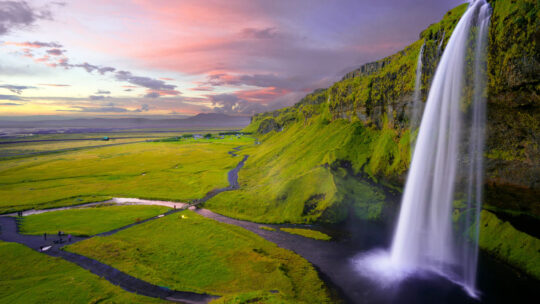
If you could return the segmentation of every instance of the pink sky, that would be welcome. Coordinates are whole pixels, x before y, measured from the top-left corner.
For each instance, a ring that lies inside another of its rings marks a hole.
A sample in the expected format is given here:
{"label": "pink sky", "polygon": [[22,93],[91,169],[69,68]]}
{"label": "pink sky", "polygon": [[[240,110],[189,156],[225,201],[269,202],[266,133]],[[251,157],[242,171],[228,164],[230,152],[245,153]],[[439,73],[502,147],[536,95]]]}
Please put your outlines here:
{"label": "pink sky", "polygon": [[399,50],[417,39],[420,31],[440,19],[445,12],[464,1],[393,0],[369,1],[355,0],[333,1],[296,0],[284,1],[229,1],[107,0],[54,2],[37,0],[33,1],[0,1],[0,115],[144,115],[178,113],[191,115],[200,112],[217,112],[245,115],[292,105],[308,92],[320,87],[326,87],[346,73],[364,63],[382,58]]}

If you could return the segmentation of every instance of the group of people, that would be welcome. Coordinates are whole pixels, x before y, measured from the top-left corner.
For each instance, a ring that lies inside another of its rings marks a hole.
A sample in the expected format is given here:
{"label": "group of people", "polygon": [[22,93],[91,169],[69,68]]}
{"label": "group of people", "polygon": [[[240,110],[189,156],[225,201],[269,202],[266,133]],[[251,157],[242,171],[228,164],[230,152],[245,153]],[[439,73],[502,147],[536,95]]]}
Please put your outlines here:
{"label": "group of people", "polygon": [[[65,237],[65,233],[61,232],[63,231],[58,231],[58,239],[53,241],[55,243],[62,243],[64,242],[62,238],[64,235]],[[72,236],[73,235],[69,234],[67,236],[67,241],[70,242],[71,242],[72,238]],[[43,238],[46,242],[47,238],[47,233],[44,233],[43,236]],[[40,251],[43,251],[44,246],[40,246]]]}

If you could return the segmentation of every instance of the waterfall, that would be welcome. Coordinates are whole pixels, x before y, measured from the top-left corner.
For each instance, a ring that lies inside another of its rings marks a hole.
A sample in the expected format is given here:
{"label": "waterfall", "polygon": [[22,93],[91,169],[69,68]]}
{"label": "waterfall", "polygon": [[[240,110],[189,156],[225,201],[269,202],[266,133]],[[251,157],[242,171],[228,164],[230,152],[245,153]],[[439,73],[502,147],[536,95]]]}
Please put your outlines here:
{"label": "waterfall", "polygon": [[443,43],[444,41],[445,35],[445,31],[443,31],[443,34],[441,40],[438,45],[437,50],[437,55],[439,56],[441,52]]}
{"label": "waterfall", "polygon": [[[453,205],[456,198],[454,194],[456,189],[458,174],[464,165],[460,163],[465,159],[469,160],[467,199],[468,213],[474,209],[474,219],[468,220],[477,224],[481,201],[482,179],[482,157],[485,108],[485,100],[483,96],[485,85],[483,69],[486,37],[491,7],[483,0],[472,1],[451,36],[437,69],[428,96],[402,200],[398,222],[395,232],[390,254],[391,263],[400,268],[411,270],[419,269],[432,271],[442,274],[463,285],[471,295],[475,295],[475,278],[477,254],[477,244],[460,245],[460,242],[471,243],[464,235],[467,231],[459,231],[454,235],[452,219]],[[470,132],[466,133],[462,102],[467,102],[467,97],[464,93],[465,73],[468,48],[475,29],[477,34],[475,53],[474,76],[474,94],[471,107],[473,114]],[[469,139],[470,144],[467,155],[461,155],[460,148],[464,139]],[[478,239],[478,228],[475,228],[473,242]]]}
{"label": "waterfall", "polygon": [[[480,293],[476,290],[476,277],[479,229],[479,216],[481,208],[483,180],[483,156],[486,104],[485,96],[486,86],[486,62],[487,34],[491,9],[485,0],[473,0],[454,29],[438,65],[429,91],[402,199],[400,211],[390,251],[373,251],[363,255],[355,261],[360,272],[381,282],[383,286],[419,272],[429,272],[441,275],[460,285],[474,298]],[[452,216],[454,212],[460,216],[455,224]]]}
{"label": "waterfall", "polygon": [[411,148],[414,148],[415,141],[412,137],[413,132],[417,130],[419,126],[419,124],[423,110],[423,105],[421,96],[422,76],[422,58],[425,46],[425,41],[421,48],[419,53],[416,67],[415,90],[413,96],[413,101],[410,121],[411,141]]}

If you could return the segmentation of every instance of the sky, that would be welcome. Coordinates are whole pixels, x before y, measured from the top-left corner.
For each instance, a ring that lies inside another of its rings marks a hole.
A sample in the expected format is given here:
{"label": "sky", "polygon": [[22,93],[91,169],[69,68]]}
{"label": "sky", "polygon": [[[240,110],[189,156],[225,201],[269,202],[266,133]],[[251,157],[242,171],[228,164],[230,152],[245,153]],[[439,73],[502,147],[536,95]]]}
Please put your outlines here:
{"label": "sky", "polygon": [[171,117],[193,115],[200,113],[223,113],[233,115],[248,115],[292,105],[314,89],[327,87],[347,73],[365,63],[383,58],[396,52],[418,39],[419,33],[429,25],[441,19],[445,12],[466,1],[460,0],[298,0],[275,1],[255,0],[138,0],[0,1],[0,115],[9,117],[37,115],[66,116],[141,116],[164,115]]}

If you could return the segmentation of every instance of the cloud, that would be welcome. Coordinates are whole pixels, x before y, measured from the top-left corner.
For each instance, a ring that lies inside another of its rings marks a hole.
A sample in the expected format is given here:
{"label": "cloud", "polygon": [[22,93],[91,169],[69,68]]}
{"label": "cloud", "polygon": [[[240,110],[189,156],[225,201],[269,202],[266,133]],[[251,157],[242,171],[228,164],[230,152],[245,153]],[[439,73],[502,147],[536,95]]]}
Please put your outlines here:
{"label": "cloud", "polygon": [[24,104],[12,103],[0,103],[0,106],[19,106]]}
{"label": "cloud", "polygon": [[215,107],[213,110],[214,112],[228,114],[247,114],[252,115],[256,113],[262,112],[267,110],[267,107],[263,105],[246,101],[233,94],[218,94],[216,95],[209,95],[207,96],[212,103]]}
{"label": "cloud", "polygon": [[176,86],[168,84],[162,80],[155,79],[147,77],[137,76],[128,71],[116,71],[115,78],[120,81],[125,81],[138,86],[144,87],[150,90],[150,92],[144,96],[150,98],[155,98],[164,95],[169,95],[173,96],[180,95],[180,92],[176,90]]}
{"label": "cloud", "polygon": [[10,45],[26,48],[61,48],[64,47],[60,44],[56,42],[44,42],[36,41],[32,42],[29,41],[25,42],[6,42],[3,44]]}
{"label": "cloud", "polygon": [[149,111],[150,108],[149,105],[145,104],[142,104],[140,108],[133,111],[134,112],[145,112]]}
{"label": "cloud", "polygon": [[97,95],[91,95],[89,96],[90,100],[104,100],[106,97],[107,96]]}
{"label": "cloud", "polygon": [[56,111],[73,112],[96,113],[120,113],[131,112],[127,109],[113,106],[99,107],[91,107],[75,106],[70,110],[58,110]]}
{"label": "cloud", "polygon": [[14,95],[0,95],[0,100],[4,100],[17,101],[23,101],[24,99],[18,96]]}
{"label": "cloud", "polygon": [[25,1],[0,1],[0,36],[8,33],[14,29],[18,29],[27,27],[42,19],[51,19],[51,12],[47,9],[39,9],[33,8]]}
{"label": "cloud", "polygon": [[106,95],[111,94],[111,92],[107,90],[99,90],[94,94],[99,95]]}
{"label": "cloud", "polygon": [[55,56],[59,56],[63,54],[63,50],[57,49],[50,49],[46,51],[49,54]]}
{"label": "cloud", "polygon": [[38,84],[42,86],[57,87],[69,87],[72,85],[64,84]]}
{"label": "cloud", "polygon": [[215,89],[211,86],[206,86],[202,85],[197,87],[191,88],[188,90],[195,91],[212,91]]}
{"label": "cloud", "polygon": [[21,94],[23,90],[30,89],[34,89],[37,87],[29,86],[11,85],[0,85],[0,88],[6,89],[14,93],[19,95]]}
{"label": "cloud", "polygon": [[151,93],[146,93],[148,94],[144,95],[144,98],[156,98],[160,97],[160,94],[157,92],[149,92]]}
{"label": "cloud", "polygon": [[268,27],[270,28],[261,29],[251,28],[244,28],[241,32],[241,36],[245,38],[260,39],[271,39],[275,37],[276,37],[276,29],[272,27]]}

